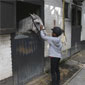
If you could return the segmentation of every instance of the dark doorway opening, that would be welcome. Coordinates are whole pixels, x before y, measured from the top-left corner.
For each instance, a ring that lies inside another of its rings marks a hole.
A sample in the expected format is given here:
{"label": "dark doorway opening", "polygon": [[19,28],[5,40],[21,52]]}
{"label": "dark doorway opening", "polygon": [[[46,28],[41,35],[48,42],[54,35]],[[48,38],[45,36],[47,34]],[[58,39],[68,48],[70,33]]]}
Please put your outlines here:
{"label": "dark doorway opening", "polygon": [[[31,4],[33,3],[22,2],[18,1],[17,4],[16,14],[18,15],[16,17],[17,21],[17,25],[18,27],[18,22],[23,19],[30,16],[30,14],[33,14],[34,13],[41,17],[41,5]],[[42,17],[42,19],[43,19],[43,18]]]}
{"label": "dark doorway opening", "polygon": [[81,10],[82,12],[81,7],[75,6],[77,5],[72,5],[72,41],[71,46],[75,48],[78,48],[80,45],[81,38],[80,40],[81,36],[81,27],[82,29],[81,24]]}
{"label": "dark doorway opening", "polygon": [[39,5],[29,3],[25,2],[22,2],[18,1],[17,4],[17,21],[18,21],[29,16],[29,15],[34,13],[40,16],[41,11],[40,10],[41,6]]}

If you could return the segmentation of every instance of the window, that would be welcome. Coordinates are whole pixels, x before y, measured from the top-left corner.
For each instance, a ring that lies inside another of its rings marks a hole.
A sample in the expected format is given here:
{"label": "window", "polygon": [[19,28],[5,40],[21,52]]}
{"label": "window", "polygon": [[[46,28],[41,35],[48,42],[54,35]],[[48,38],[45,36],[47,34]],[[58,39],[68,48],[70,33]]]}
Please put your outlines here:
{"label": "window", "polygon": [[77,5],[80,5],[81,6],[83,1],[85,0],[73,0],[73,3]]}
{"label": "window", "polygon": [[64,12],[65,14],[65,18],[69,18],[69,3],[65,2],[65,8]]}
{"label": "window", "polygon": [[16,2],[14,1],[9,0],[11,1],[6,0],[8,1],[0,1],[0,34],[6,33],[10,33],[15,32],[16,28]]}

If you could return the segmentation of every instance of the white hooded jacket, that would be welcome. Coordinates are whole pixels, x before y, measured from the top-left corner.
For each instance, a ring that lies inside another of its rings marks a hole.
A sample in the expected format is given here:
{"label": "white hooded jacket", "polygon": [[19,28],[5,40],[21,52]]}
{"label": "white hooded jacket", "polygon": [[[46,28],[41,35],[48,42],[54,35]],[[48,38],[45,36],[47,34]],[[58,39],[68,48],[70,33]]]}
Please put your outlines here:
{"label": "white hooded jacket", "polygon": [[47,41],[48,41],[49,45],[49,49],[48,53],[50,53],[47,55],[51,57],[62,58],[61,54],[62,44],[59,37],[54,37],[46,36],[46,34],[42,29],[40,32],[41,38]]}

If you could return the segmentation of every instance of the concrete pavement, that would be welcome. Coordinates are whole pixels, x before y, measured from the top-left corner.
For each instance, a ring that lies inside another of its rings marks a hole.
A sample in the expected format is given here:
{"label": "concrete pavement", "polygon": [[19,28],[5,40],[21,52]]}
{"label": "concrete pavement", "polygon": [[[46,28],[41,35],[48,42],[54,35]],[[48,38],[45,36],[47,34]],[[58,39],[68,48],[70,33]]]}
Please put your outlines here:
{"label": "concrete pavement", "polygon": [[[85,85],[85,50],[82,51],[73,56],[69,61],[70,62],[66,62],[70,65],[80,65],[81,67],[80,71],[79,69],[78,71],[79,72],[77,72],[68,80],[63,84],[66,85]],[[35,79],[31,82],[29,82],[25,85],[51,85],[49,84],[51,79],[50,78],[49,74],[45,74],[45,75],[37,79]]]}
{"label": "concrete pavement", "polygon": [[83,69],[79,71],[81,72],[79,72],[74,76],[67,81],[64,85],[85,85],[85,68],[81,68]]}
{"label": "concrete pavement", "polygon": [[81,69],[68,80],[67,79],[67,83],[66,81],[64,85],[85,85],[85,50],[84,50],[77,54],[77,57],[74,57],[70,60],[78,61],[76,62],[81,63],[82,67]]}
{"label": "concrete pavement", "polygon": [[69,85],[85,85],[85,69],[82,69],[77,75],[76,77],[72,79],[69,83]]}

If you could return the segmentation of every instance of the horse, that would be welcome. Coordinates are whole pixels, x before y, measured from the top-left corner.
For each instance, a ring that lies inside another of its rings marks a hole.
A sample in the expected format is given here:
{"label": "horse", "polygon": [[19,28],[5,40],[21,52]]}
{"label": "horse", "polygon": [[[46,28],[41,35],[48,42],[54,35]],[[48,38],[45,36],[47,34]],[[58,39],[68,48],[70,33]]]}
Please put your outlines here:
{"label": "horse", "polygon": [[[30,16],[23,19],[19,22],[19,28],[18,32],[19,34],[22,33],[20,34],[28,33],[32,31],[37,34],[40,30],[40,25],[43,25],[43,23],[41,19],[38,15],[34,14],[30,14]],[[44,28],[43,27],[43,29],[44,29]]]}

